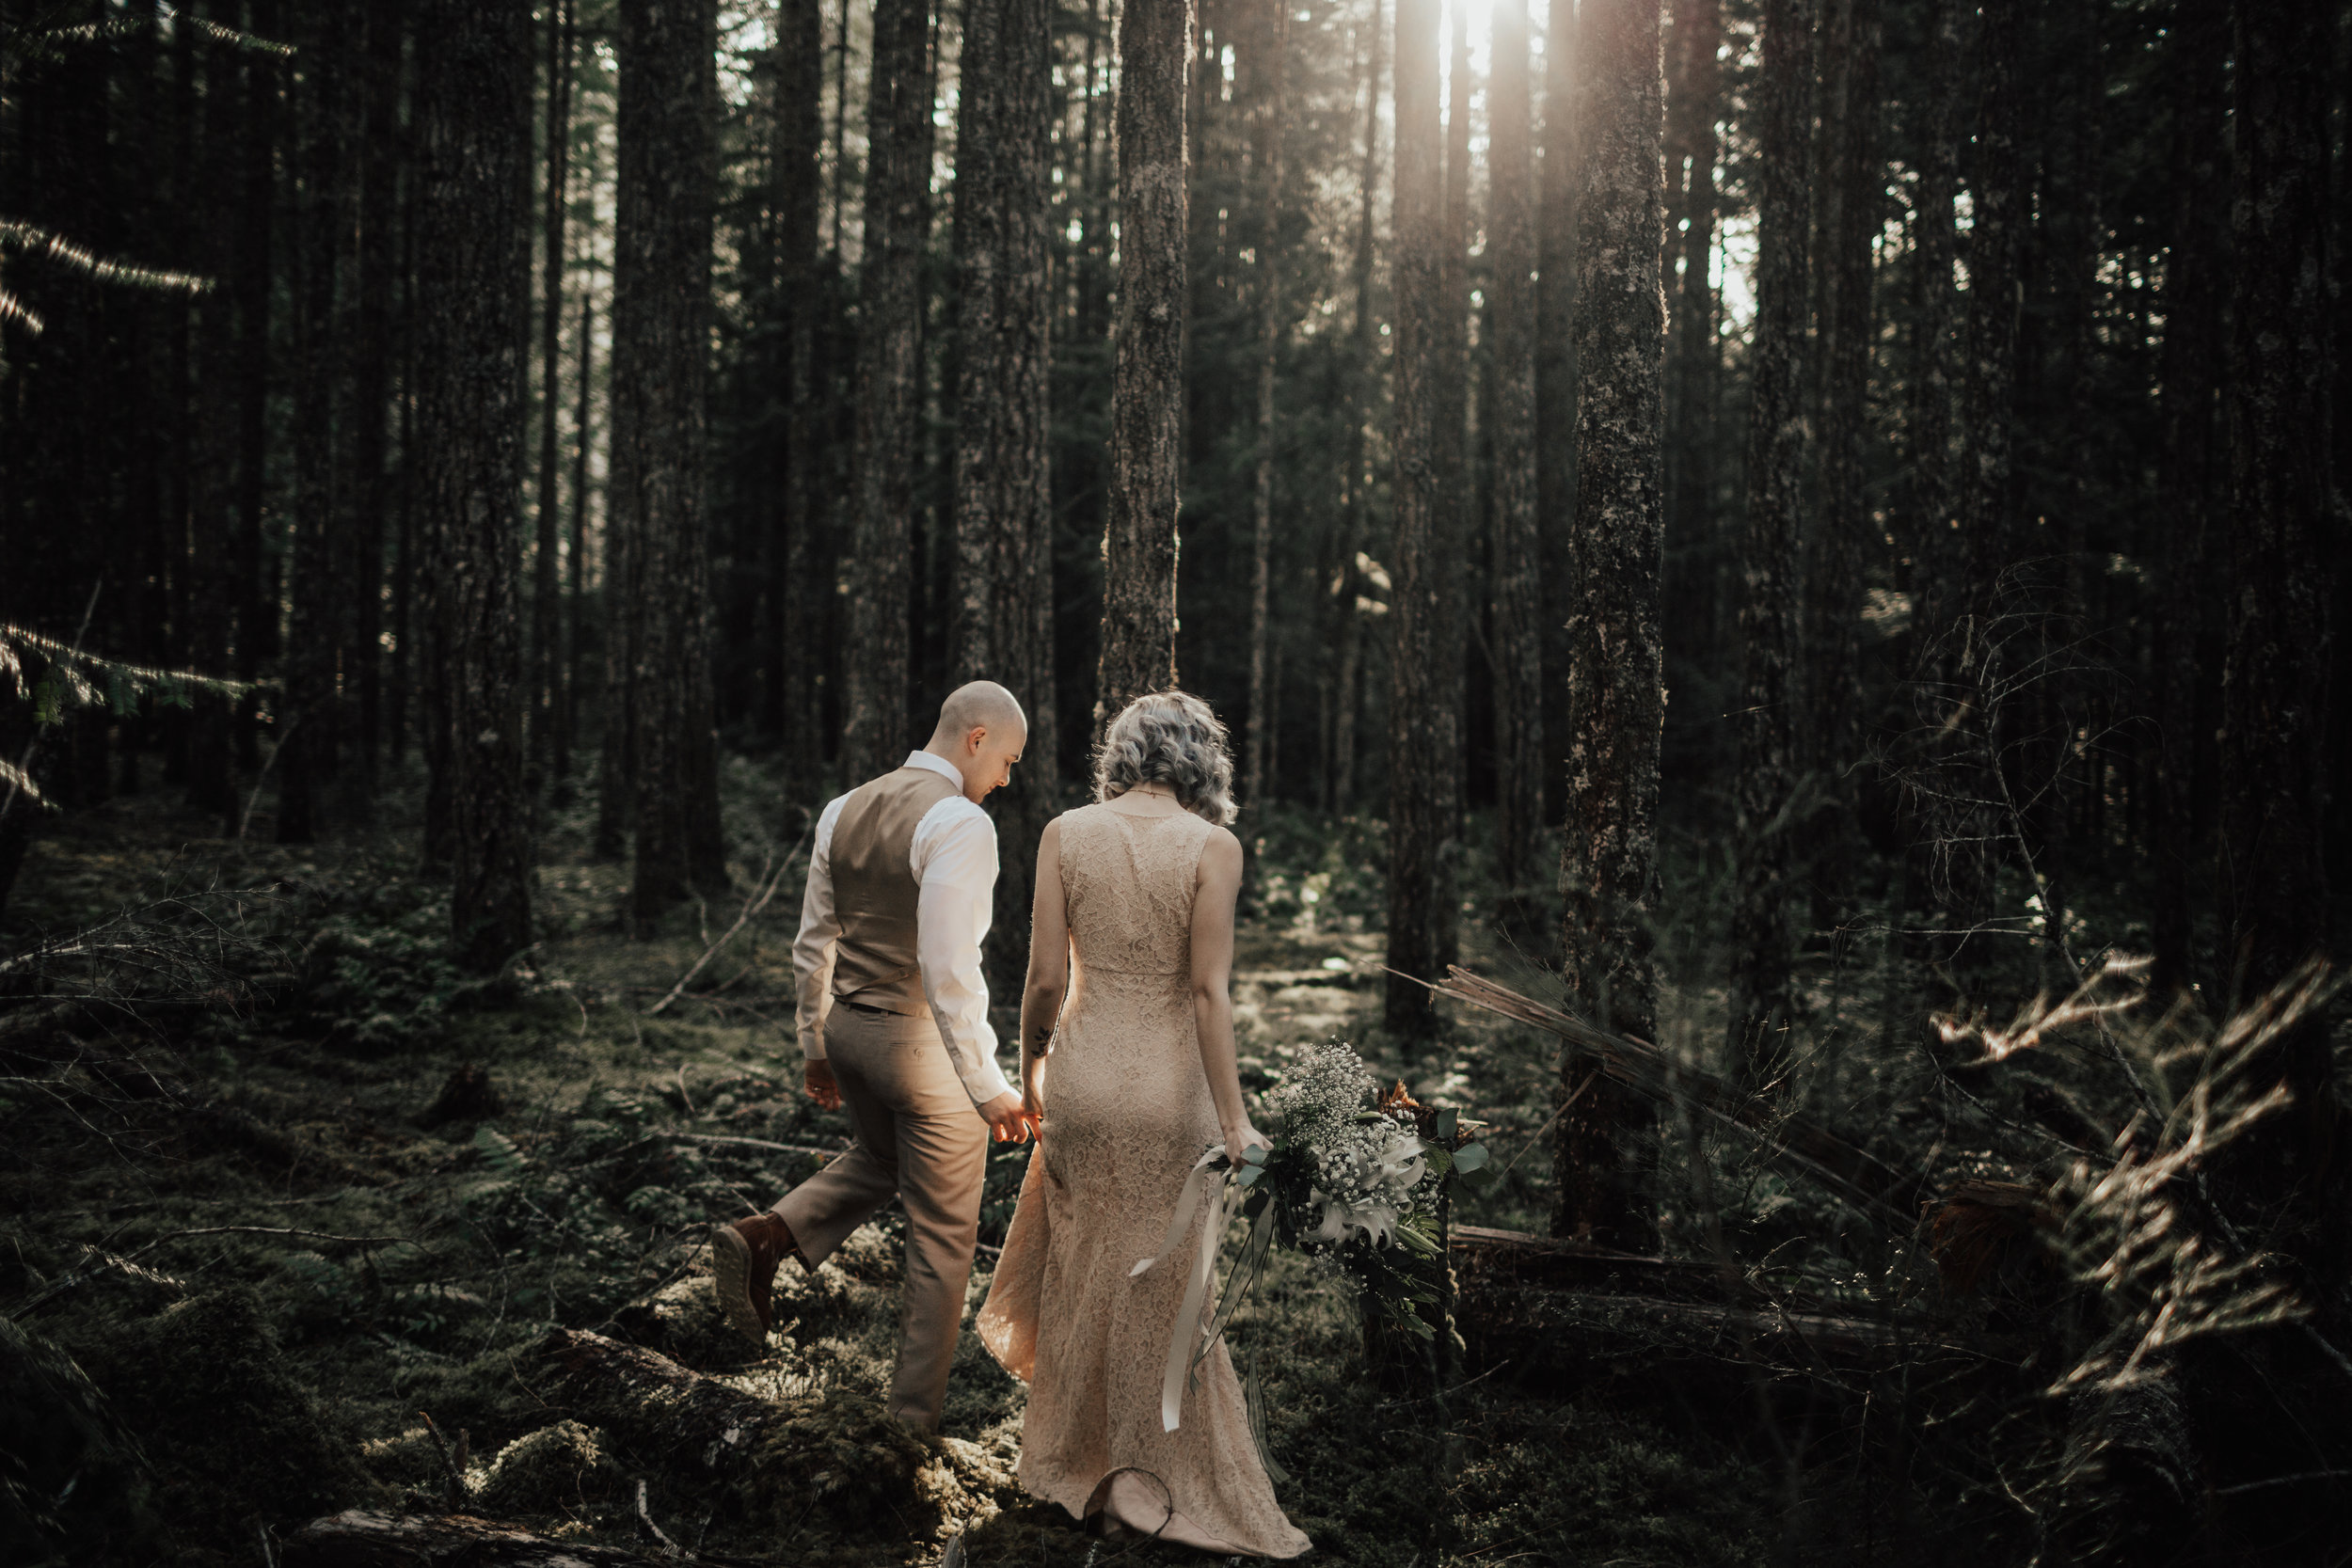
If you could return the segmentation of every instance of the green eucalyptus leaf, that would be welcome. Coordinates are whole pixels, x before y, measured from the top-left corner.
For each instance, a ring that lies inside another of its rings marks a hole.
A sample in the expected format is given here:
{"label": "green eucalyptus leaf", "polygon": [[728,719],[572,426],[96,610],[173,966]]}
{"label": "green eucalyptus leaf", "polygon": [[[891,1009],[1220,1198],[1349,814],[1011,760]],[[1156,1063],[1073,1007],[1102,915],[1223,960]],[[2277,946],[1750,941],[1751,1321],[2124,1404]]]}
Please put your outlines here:
{"label": "green eucalyptus leaf", "polygon": [[1486,1165],[1489,1160],[1489,1151],[1484,1144],[1474,1143],[1465,1146],[1452,1154],[1453,1168],[1464,1174],[1474,1172]]}

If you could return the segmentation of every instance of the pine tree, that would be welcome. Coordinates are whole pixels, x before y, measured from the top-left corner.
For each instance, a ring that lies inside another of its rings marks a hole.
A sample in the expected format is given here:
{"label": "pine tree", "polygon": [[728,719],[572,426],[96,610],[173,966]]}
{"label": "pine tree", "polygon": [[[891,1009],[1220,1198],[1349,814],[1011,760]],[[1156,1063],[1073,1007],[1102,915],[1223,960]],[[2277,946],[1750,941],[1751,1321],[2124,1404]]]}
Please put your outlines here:
{"label": "pine tree", "polygon": [[543,790],[555,779],[562,701],[559,491],[560,353],[565,300],[564,285],[567,170],[570,139],[576,0],[564,0],[548,11],[546,79],[547,110],[542,227],[540,423],[533,571],[530,760],[535,784]]}
{"label": "pine tree", "polygon": [[911,737],[906,694],[910,677],[914,488],[921,397],[922,260],[930,234],[933,82],[926,0],[876,0],[873,32],[856,401],[855,522],[850,561],[849,635],[842,666],[847,688],[842,744],[846,770],[854,781],[873,777],[899,765]]}
{"label": "pine tree", "polygon": [[1732,930],[1731,1058],[1759,1067],[1778,1048],[1777,1034],[1789,1018],[1793,936],[1789,913],[1790,820],[1796,814],[1798,544],[1808,432],[1804,408],[1806,225],[1805,149],[1811,116],[1810,0],[1766,0],[1756,134],[1759,200],[1756,317],[1752,355],[1746,524],[1740,559],[1742,585],[1739,614],[1741,643],[1736,889]]}
{"label": "pine tree", "polygon": [[1119,316],[1115,341],[1110,481],[1104,542],[1103,615],[1094,719],[1096,731],[1134,698],[1175,682],[1175,577],[1184,387],[1184,350],[1187,267],[1186,99],[1195,36],[1192,0],[1155,0],[1122,7],[1119,32],[1120,88],[1115,114],[1121,206]]}
{"label": "pine tree", "polygon": [[1493,396],[1486,415],[1494,448],[1492,525],[1494,699],[1497,780],[1496,879],[1506,890],[1527,890],[1533,881],[1546,768],[1542,724],[1542,539],[1537,497],[1534,191],[1530,42],[1526,0],[1499,0],[1491,48],[1488,253],[1493,272],[1486,324],[1493,369]]}
{"label": "pine tree", "polygon": [[[1657,264],[1662,240],[1661,150],[1662,103],[1660,13],[1654,0],[1585,0],[1580,8],[1580,147],[1575,340],[1580,378],[1570,709],[1563,887],[1565,896],[1565,976],[1570,1007],[1607,1029],[1653,1038],[1657,989],[1651,922],[1658,888],[1655,826],[1663,698],[1659,608],[1663,526],[1661,467],[1663,303]],[[1563,1057],[1564,1094],[1584,1089],[1555,1132],[1555,1234],[1624,1250],[1648,1250],[1657,1233],[1647,1179],[1650,1113],[1629,1092],[1597,1076],[1572,1053]]]}
{"label": "pine tree", "polygon": [[998,929],[1008,934],[992,949],[993,979],[1009,995],[1027,958],[1017,934],[1025,928],[1038,838],[1055,809],[1058,742],[1053,653],[1052,517],[1049,466],[1051,85],[1052,11],[1045,0],[971,0],[965,13],[954,215],[961,293],[955,511],[957,575],[951,657],[952,682],[992,678],[1014,692],[1029,719],[1027,744],[999,808]]}
{"label": "pine tree", "polygon": [[2191,0],[2182,8],[2166,50],[2174,88],[2172,242],[2164,275],[2165,324],[2161,367],[2162,414],[2158,514],[2170,520],[2162,536],[2163,613],[2156,634],[2158,746],[2151,985],[2163,996],[2180,994],[2193,984],[2192,877],[2199,832],[2193,796],[2201,754],[2210,751],[2210,725],[2198,722],[2203,646],[2210,637],[2206,609],[2214,562],[2220,434],[2214,411],[2226,355],[2222,312],[2229,286],[2223,268],[2228,230],[2224,70],[2230,39],[2229,0]]}
{"label": "pine tree", "polygon": [[[2328,947],[2330,933],[2326,849],[2331,783],[2327,771],[2330,636],[2331,428],[2327,271],[2330,19],[2324,8],[2239,2],[2235,8],[2233,267],[2227,383],[2228,477],[2226,534],[2231,575],[2220,754],[2226,948],[2231,994],[2241,1004],[2276,986]],[[2275,1123],[2238,1160],[2237,1181],[2272,1201],[2299,1191],[2306,1208],[2319,1201],[2310,1186],[2331,1144],[2332,1061],[2325,1015],[2315,1010],[2277,1043],[2271,1062],[2299,1107],[2292,1122]]]}
{"label": "pine tree", "polygon": [[443,774],[451,856],[453,947],[460,963],[479,973],[498,972],[532,943],[530,814],[524,789],[519,533],[524,421],[522,356],[527,340],[527,224],[531,8],[523,0],[418,0],[415,121],[420,161],[416,215],[418,291],[435,305],[417,318],[415,460],[420,511],[430,528],[426,579],[432,592],[430,755]]}
{"label": "pine tree", "polygon": [[1389,726],[1389,854],[1385,1019],[1388,1028],[1409,1041],[1425,1037],[1436,1024],[1424,981],[1441,977],[1438,854],[1454,825],[1454,683],[1445,663],[1447,574],[1442,424],[1446,414],[1443,360],[1451,342],[1446,326],[1444,170],[1438,81],[1439,14],[1435,0],[1396,0],[1394,45],[1394,429],[1392,434],[1394,531],[1387,562],[1391,576]]}
{"label": "pine tree", "polygon": [[617,523],[629,537],[629,676],[635,722],[632,917],[641,932],[699,884],[723,887],[724,869],[717,825],[716,754],[707,624],[709,595],[705,483],[710,263],[716,161],[716,0],[626,0],[621,10],[612,381],[614,452],[612,494]]}

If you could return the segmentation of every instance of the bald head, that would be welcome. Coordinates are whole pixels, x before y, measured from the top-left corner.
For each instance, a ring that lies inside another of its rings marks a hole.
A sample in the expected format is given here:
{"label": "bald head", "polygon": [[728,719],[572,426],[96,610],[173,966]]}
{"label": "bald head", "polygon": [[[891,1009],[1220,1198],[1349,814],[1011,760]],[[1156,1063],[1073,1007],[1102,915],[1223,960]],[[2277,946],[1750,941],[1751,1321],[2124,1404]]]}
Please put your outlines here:
{"label": "bald head", "polygon": [[1025,714],[1011,692],[997,683],[983,680],[970,682],[953,690],[943,703],[932,738],[933,747],[943,740],[959,740],[973,729],[984,727],[993,732],[1017,731],[1025,736]]}
{"label": "bald head", "polygon": [[1026,721],[1020,704],[1007,689],[992,681],[974,681],[953,690],[942,705],[938,723],[925,750],[952,763],[963,779],[966,798],[977,802],[993,790],[1009,782],[1011,764],[1019,759],[1026,741]]}

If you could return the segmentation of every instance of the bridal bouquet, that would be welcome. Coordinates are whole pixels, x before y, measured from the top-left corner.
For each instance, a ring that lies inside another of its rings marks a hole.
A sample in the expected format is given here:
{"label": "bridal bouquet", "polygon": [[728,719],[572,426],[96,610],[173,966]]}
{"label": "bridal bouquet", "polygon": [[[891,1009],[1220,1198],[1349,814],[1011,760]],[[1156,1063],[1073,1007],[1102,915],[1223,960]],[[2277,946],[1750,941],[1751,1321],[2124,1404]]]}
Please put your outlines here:
{"label": "bridal bouquet", "polygon": [[[1274,1147],[1250,1146],[1236,1163],[1219,1142],[1203,1152],[1187,1182],[1158,1254],[1134,1266],[1138,1275],[1176,1249],[1202,1200],[1210,1206],[1164,1380],[1163,1421],[1173,1432],[1185,1374],[1217,1339],[1236,1305],[1252,1291],[1268,1252],[1278,1243],[1329,1260],[1350,1278],[1365,1309],[1403,1331],[1428,1339],[1437,1332],[1421,1308],[1438,1305],[1443,1275],[1438,1209],[1448,1176],[1482,1168],[1488,1153],[1453,1111],[1420,1106],[1400,1085],[1375,1096],[1375,1080],[1351,1047],[1337,1041],[1307,1050],[1279,1078],[1263,1103],[1280,1130]],[[1250,1225],[1216,1307],[1200,1324],[1226,1225],[1237,1213]]]}

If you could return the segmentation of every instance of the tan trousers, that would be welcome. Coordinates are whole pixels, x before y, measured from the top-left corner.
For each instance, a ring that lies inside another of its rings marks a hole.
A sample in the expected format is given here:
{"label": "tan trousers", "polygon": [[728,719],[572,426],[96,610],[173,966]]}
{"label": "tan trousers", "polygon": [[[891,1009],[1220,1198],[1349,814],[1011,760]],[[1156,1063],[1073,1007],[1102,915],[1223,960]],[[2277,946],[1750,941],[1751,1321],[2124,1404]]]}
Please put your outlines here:
{"label": "tan trousers", "polygon": [[975,1252],[989,1132],[951,1064],[933,1020],[885,1014],[837,1002],[827,1016],[826,1052],[854,1130],[855,1146],[771,1206],[788,1226],[811,1269],[895,1195],[902,1199],[908,1225],[900,1317],[901,1343],[888,1403],[893,1416],[928,1431],[937,1429],[959,1335],[967,1281]]}

